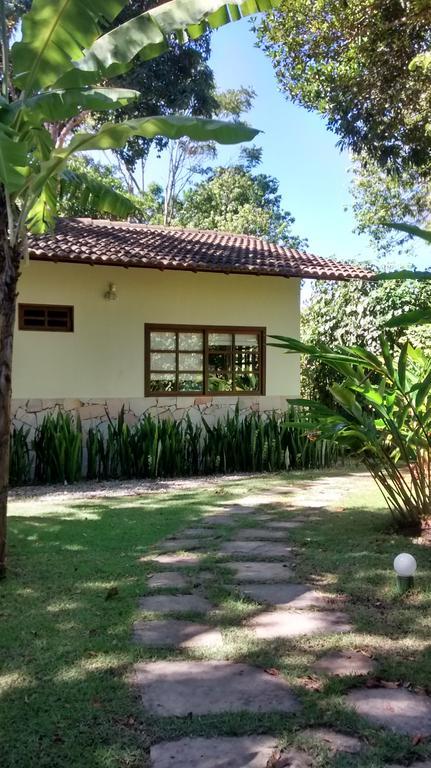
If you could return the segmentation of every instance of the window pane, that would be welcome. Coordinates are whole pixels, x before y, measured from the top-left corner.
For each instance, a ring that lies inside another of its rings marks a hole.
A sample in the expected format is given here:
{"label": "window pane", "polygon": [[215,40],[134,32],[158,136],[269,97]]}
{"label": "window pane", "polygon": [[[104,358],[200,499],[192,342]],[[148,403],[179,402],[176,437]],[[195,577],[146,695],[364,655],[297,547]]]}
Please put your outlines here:
{"label": "window pane", "polygon": [[220,371],[215,373],[209,373],[208,382],[208,387],[210,392],[232,391],[232,375],[228,372],[224,372]]}
{"label": "window pane", "polygon": [[236,391],[258,391],[259,387],[259,378],[257,373],[249,372],[243,372],[239,373],[236,373],[235,380],[235,387]]}
{"label": "window pane", "polygon": [[199,351],[203,350],[203,334],[199,332],[180,332],[179,335],[179,349],[182,351]]}
{"label": "window pane", "polygon": [[231,353],[226,354],[210,352],[208,356],[208,362],[210,370],[216,370],[221,369],[223,370],[231,368]]}
{"label": "window pane", "polygon": [[176,354],[168,352],[161,352],[159,353],[151,353],[151,359],[150,364],[151,370],[156,371],[176,371]]}
{"label": "window pane", "polygon": [[203,378],[202,374],[186,374],[181,373],[179,376],[179,390],[183,392],[203,392]]}
{"label": "window pane", "polygon": [[258,346],[258,338],[256,334],[235,334],[235,344],[236,346],[253,348],[257,350]]}
{"label": "window pane", "polygon": [[162,373],[150,373],[150,390],[153,392],[166,392],[175,391],[176,385],[175,375]]}
{"label": "window pane", "polygon": [[203,371],[203,355],[200,353],[195,353],[192,352],[188,353],[179,353],[179,371]]}
{"label": "window pane", "polygon": [[150,338],[151,349],[164,350],[175,350],[176,346],[176,333],[173,331],[166,332],[162,331],[155,331],[150,334],[151,340]]}
{"label": "window pane", "polygon": [[226,348],[232,346],[232,334],[228,333],[209,333],[208,340],[210,349],[222,350],[226,350]]}
{"label": "window pane", "polygon": [[250,370],[259,368],[259,358],[257,354],[255,354],[248,350],[241,351],[241,352],[237,350],[235,356],[235,369],[239,371]]}

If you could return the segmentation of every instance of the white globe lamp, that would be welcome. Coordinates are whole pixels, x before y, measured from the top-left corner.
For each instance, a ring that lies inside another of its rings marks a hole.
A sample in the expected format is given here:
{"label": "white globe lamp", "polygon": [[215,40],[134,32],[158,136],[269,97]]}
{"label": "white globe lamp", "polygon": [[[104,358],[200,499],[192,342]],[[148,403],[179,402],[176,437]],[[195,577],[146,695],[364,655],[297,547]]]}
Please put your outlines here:
{"label": "white globe lamp", "polygon": [[410,553],[401,553],[395,557],[393,565],[397,576],[397,581],[398,593],[403,594],[414,587],[414,575],[417,569],[417,564],[415,559]]}

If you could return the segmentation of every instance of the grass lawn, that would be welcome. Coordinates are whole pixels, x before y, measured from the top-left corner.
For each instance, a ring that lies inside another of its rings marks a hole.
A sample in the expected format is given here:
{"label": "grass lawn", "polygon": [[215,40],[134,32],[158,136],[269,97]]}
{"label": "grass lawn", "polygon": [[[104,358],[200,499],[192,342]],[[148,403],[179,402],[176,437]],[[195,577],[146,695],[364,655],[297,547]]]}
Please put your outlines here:
{"label": "grass lawn", "polygon": [[[317,766],[379,768],[387,763],[406,763],[430,753],[428,745],[372,728],[342,705],[342,694],[360,681],[335,679],[317,686],[308,677],[311,663],[326,650],[359,648],[376,656],[380,677],[426,689],[431,680],[430,632],[431,628],[431,549],[414,545],[390,531],[390,521],[379,496],[368,481],[354,482],[337,507],[323,511],[321,518],[291,531],[291,542],[300,546],[295,581],[319,578],[326,589],[348,596],[347,609],[356,628],[354,634],[307,638],[265,644],[256,642],[237,626],[241,620],[257,611],[257,606],[222,585],[227,570],[209,553],[201,568],[214,571],[206,593],[221,609],[216,621],[223,629],[226,642],[224,657],[277,669],[288,678],[304,705],[297,716],[238,714],[160,720],[144,717],[125,679],[134,661],[174,657],[216,658],[216,654],[196,650],[180,653],[143,649],[131,644],[131,625],[138,616],[137,599],[146,592],[145,578],[151,567],[138,561],[154,543],[197,519],[203,511],[238,494],[304,480],[306,476],[292,475],[252,478],[191,490],[148,494],[144,497],[61,502],[14,501],[10,510],[10,573],[0,587],[0,768],[148,768],[148,746],[157,740],[184,735],[275,733],[283,742],[304,745],[303,728],[313,725],[330,725],[363,738],[368,746],[362,755],[329,757],[323,749],[317,753]],[[392,567],[392,556],[407,549],[418,558],[417,591],[402,599],[396,595]],[[119,593],[106,600],[112,586]],[[251,525],[242,516],[240,525]]]}

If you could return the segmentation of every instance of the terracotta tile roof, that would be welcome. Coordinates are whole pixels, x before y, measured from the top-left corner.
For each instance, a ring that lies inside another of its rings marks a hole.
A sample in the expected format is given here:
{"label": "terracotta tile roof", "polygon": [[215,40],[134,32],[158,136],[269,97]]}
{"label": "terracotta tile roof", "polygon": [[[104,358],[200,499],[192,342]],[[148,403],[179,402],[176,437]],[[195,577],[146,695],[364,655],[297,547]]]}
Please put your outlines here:
{"label": "terracotta tile roof", "polygon": [[358,265],[343,263],[275,245],[251,236],[200,230],[171,228],[160,226],[86,219],[63,219],[58,221],[55,233],[29,237],[29,253],[32,260],[96,264],[115,266],[248,274],[336,280],[369,279],[373,273]]}

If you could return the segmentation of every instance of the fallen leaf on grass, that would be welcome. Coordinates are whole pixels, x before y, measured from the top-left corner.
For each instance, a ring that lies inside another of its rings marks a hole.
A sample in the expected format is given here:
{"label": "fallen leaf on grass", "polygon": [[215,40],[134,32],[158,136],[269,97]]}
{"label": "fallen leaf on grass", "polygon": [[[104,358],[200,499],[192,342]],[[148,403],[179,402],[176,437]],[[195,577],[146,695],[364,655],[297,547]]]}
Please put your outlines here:
{"label": "fallen leaf on grass", "polygon": [[310,675],[303,677],[298,679],[298,683],[308,690],[321,691],[323,687],[322,681],[317,677]]}
{"label": "fallen leaf on grass", "polygon": [[412,737],[411,742],[413,746],[417,746],[417,745],[426,741],[427,737],[422,734],[417,734]]}
{"label": "fallen leaf on grass", "polygon": [[267,674],[273,676],[280,676],[280,671],[274,668],[267,668],[263,671]]}

